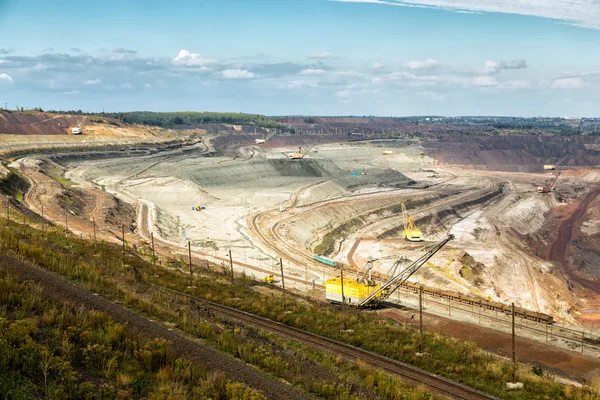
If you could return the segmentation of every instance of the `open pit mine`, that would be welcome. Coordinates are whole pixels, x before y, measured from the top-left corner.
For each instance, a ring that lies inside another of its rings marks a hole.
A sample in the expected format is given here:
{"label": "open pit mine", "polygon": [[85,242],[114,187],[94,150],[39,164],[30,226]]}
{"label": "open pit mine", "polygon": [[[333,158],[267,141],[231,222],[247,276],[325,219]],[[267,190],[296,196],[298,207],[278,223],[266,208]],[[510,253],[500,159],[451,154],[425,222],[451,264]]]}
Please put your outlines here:
{"label": "open pit mine", "polygon": [[[312,126],[290,132],[239,126],[188,127],[178,130],[152,130],[88,122],[81,136],[57,136],[53,124],[45,146],[54,149],[40,154],[5,138],[4,152],[13,156],[13,164],[32,184],[23,201],[29,209],[84,237],[96,236],[117,243],[123,238],[143,249],[155,243],[157,252],[179,259],[191,255],[224,267],[232,264],[235,272],[276,285],[282,285],[318,300],[364,307],[385,303],[417,308],[419,289],[431,298],[427,312],[459,320],[507,331],[505,317],[514,302],[517,312],[536,332],[554,325],[569,329],[593,329],[600,313],[600,140],[593,136],[507,135],[480,135],[446,134],[435,129],[415,134],[397,127],[397,135],[333,134],[349,130],[344,126],[327,125],[328,134]],[[91,137],[106,148],[88,148]],[[63,129],[78,122],[62,118]]]}

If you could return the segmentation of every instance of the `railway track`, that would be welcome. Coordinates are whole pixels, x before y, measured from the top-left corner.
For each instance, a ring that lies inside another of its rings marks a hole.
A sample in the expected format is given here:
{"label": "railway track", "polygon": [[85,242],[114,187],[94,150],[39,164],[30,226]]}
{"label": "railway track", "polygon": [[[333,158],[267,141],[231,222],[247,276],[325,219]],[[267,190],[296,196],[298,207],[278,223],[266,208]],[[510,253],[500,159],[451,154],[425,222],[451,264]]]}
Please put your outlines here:
{"label": "railway track", "polygon": [[318,347],[344,356],[353,360],[358,359],[391,373],[399,375],[407,380],[419,385],[424,385],[433,392],[454,399],[474,400],[485,399],[498,399],[493,396],[407,364],[363,349],[300,329],[292,327],[249,313],[209,301],[181,292],[153,285],[156,289],[187,298],[193,301],[198,302],[208,309],[236,320],[253,325],[268,331],[286,336],[312,347]]}

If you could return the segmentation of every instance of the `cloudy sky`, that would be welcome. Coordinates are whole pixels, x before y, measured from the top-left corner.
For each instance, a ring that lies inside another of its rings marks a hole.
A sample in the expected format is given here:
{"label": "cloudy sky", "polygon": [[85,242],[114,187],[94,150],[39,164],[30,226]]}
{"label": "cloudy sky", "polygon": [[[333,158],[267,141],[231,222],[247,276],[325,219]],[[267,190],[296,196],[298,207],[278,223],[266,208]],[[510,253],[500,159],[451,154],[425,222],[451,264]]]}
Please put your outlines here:
{"label": "cloudy sky", "polygon": [[56,0],[0,0],[0,105],[96,111],[157,110],[201,110],[254,112],[271,115],[451,115],[600,116],[600,0],[191,0],[187,1],[129,0]]}

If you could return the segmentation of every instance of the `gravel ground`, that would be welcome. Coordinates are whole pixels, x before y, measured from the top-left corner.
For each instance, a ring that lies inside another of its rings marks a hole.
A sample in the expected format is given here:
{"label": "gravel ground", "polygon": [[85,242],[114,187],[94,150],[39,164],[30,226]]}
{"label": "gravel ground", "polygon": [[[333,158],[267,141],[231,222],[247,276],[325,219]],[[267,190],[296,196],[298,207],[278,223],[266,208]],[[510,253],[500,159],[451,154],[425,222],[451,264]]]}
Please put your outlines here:
{"label": "gravel ground", "polygon": [[228,355],[197,343],[153,322],[125,308],[89,291],[75,285],[55,274],[0,254],[0,268],[17,275],[22,279],[33,281],[42,286],[47,297],[59,301],[67,301],[77,305],[103,312],[110,316],[117,322],[127,325],[130,330],[147,338],[162,338],[171,342],[174,350],[178,355],[196,362],[208,371],[224,373],[228,379],[246,384],[251,387],[260,391],[269,399],[283,399],[287,400],[313,398],[297,389],[277,381],[264,375],[248,365]]}

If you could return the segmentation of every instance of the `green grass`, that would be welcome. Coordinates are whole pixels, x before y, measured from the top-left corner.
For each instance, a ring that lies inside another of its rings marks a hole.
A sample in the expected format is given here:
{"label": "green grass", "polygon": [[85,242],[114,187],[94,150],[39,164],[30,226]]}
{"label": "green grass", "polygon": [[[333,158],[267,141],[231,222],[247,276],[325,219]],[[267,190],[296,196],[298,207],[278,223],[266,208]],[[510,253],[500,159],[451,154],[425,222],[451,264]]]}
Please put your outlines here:
{"label": "green grass", "polygon": [[[598,393],[588,388],[574,388],[534,374],[526,368],[519,368],[518,380],[526,384],[523,391],[507,391],[504,383],[511,380],[511,365],[484,352],[473,343],[460,341],[443,335],[426,332],[424,340],[427,357],[417,357],[418,334],[411,326],[398,324],[374,313],[352,310],[342,314],[338,308],[287,294],[285,298],[279,293],[272,295],[256,290],[259,283],[247,279],[237,279],[237,284],[232,287],[226,275],[198,270],[191,293],[196,296],[241,309],[293,326],[304,329],[403,361],[505,399],[598,399]],[[181,272],[161,270],[159,279],[154,279],[152,265],[137,254],[126,254],[124,269],[118,246],[102,245],[95,251],[90,243],[74,238],[67,241],[63,232],[50,232],[45,239],[38,230],[15,224],[10,230],[0,229],[0,251],[15,255],[18,247],[18,257],[62,274],[84,286],[114,300],[118,300],[149,316],[173,323],[180,329],[240,358],[275,376],[283,378],[313,393],[332,398],[328,388],[329,380],[302,374],[305,368],[279,351],[273,351],[285,346],[248,328],[220,320],[215,326],[214,318],[192,310],[184,300],[153,290],[149,283],[185,291],[190,278]],[[337,368],[324,367],[333,363],[322,354],[307,359],[334,374],[337,393],[344,393],[343,399],[358,395],[347,388],[363,387],[370,393],[379,390],[388,394],[396,384],[392,377],[376,378],[380,372],[370,369],[367,377],[361,378],[361,372],[348,365]],[[429,398],[427,394],[413,392],[409,398]],[[351,329],[351,333],[343,332],[344,328]],[[311,354],[307,348],[303,354]]]}
{"label": "green grass", "polygon": [[10,172],[5,177],[0,179],[0,193],[10,196],[14,197],[17,201],[22,202],[24,195],[29,188],[29,183],[25,177],[20,173],[16,170],[10,168],[9,170]]}
{"label": "green grass", "polygon": [[9,274],[0,271],[0,399],[96,399],[101,400],[138,398],[161,399],[186,399],[201,398],[224,399],[259,399],[264,398],[260,393],[242,384],[231,382],[221,375],[208,373],[188,360],[177,358],[168,343],[163,339],[144,340],[129,333],[124,325],[115,323],[105,314],[93,311],[87,312],[80,309],[76,305],[51,301],[40,296],[40,288],[30,284],[21,283]]}

